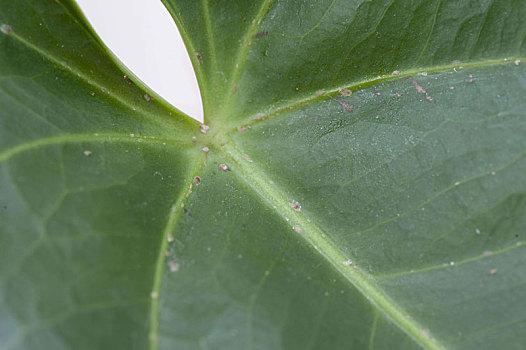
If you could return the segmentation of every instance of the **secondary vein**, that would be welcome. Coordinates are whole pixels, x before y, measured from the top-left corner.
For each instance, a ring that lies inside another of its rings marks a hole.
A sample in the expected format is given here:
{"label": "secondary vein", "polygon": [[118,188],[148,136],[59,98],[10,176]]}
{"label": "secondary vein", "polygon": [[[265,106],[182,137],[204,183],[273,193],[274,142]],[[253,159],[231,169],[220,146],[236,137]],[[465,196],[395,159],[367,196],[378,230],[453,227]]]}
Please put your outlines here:
{"label": "secondary vein", "polygon": [[273,118],[279,115],[283,112],[297,109],[307,104],[325,99],[331,96],[339,94],[342,89],[347,89],[353,91],[373,85],[393,80],[403,79],[426,72],[429,73],[435,73],[447,71],[457,68],[461,69],[481,67],[502,64],[513,64],[515,60],[525,61],[526,57],[518,56],[516,57],[506,58],[482,61],[469,62],[456,65],[447,65],[407,70],[397,75],[392,74],[379,76],[358,81],[323,90],[324,94],[317,94],[313,93],[307,96],[294,100],[289,100],[288,103],[278,106],[266,114],[257,113],[248,118],[248,121],[231,129],[231,133],[237,131],[239,127],[243,127],[252,126],[262,121]]}
{"label": "secondary vein", "polygon": [[134,143],[132,142],[143,142],[146,144],[154,144],[158,145],[164,142],[178,142],[178,141],[165,138],[153,138],[144,139],[139,136],[133,137],[129,135],[110,133],[92,133],[88,134],[61,134],[29,141],[20,144],[0,152],[0,164],[19,154],[30,150],[48,146],[71,143],[90,142],[108,142],[113,141]]}
{"label": "secondary vein", "polygon": [[188,191],[182,191],[173,203],[167,222],[163,231],[161,244],[160,245],[155,269],[152,289],[151,294],[150,321],[149,344],[150,350],[154,350],[158,349],[159,317],[159,303],[161,283],[166,260],[165,253],[168,249],[169,243],[168,239],[169,235],[174,229],[183,210],[184,204],[192,192],[192,186],[193,180],[202,171],[204,162],[202,157],[196,157],[187,177]]}

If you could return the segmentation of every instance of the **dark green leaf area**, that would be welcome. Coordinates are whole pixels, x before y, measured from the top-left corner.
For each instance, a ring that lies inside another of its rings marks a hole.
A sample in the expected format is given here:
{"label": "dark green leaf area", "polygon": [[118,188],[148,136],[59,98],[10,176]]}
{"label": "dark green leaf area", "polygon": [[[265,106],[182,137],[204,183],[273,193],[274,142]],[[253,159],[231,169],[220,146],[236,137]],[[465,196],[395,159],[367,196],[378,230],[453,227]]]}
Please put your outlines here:
{"label": "dark green leaf area", "polygon": [[[525,290],[526,274],[523,269],[526,260],[523,243],[495,251],[486,251],[467,261],[458,261],[440,266],[432,270],[389,276],[380,279],[380,284],[402,305],[405,310],[416,318],[425,321],[426,326],[433,330],[435,336],[450,349],[498,349],[504,346],[511,349],[521,349],[525,341],[523,331],[526,325],[524,314],[526,303],[524,296]],[[516,212],[508,214],[517,216],[524,215],[525,210],[523,206],[520,214]]]}
{"label": "dark green leaf area", "polygon": [[252,40],[243,72],[240,78],[232,109],[240,113],[230,115],[231,118],[243,118],[258,113],[268,113],[275,107],[313,96],[317,91],[337,89],[398,71],[402,72],[447,66],[455,62],[475,62],[505,57],[522,56],[526,55],[526,43],[524,39],[526,6],[525,1],[485,1],[471,0],[459,2],[454,0],[434,1],[368,1],[329,0],[305,3],[290,1],[275,1],[257,30],[269,32],[267,36]]}
{"label": "dark green leaf area", "polygon": [[[398,329],[379,312],[303,240],[293,228],[293,224],[277,215],[271,203],[263,202],[235,171],[220,171],[217,165],[226,161],[211,154],[201,176],[201,181],[184,205],[184,209],[175,228],[175,239],[168,249],[161,290],[159,344],[161,349],[197,349],[205,347],[211,349],[313,349],[324,348],[337,349],[360,348],[380,348],[391,341],[396,341],[406,349],[415,348],[414,341]],[[176,264],[178,269],[170,269]]]}
{"label": "dark green leaf area", "polygon": [[59,143],[28,149],[14,155],[0,164],[0,229],[0,317],[3,330],[0,334],[0,343],[3,349],[95,349],[101,348],[128,349],[145,349],[148,344],[150,297],[162,236],[173,200],[179,196],[187,177],[189,160],[185,154],[171,147],[154,143],[100,141]]}
{"label": "dark green leaf area", "polygon": [[[337,242],[338,246],[371,274],[381,274],[418,269],[477,256],[486,250],[502,249],[524,239],[521,229],[526,223],[524,199],[526,188],[522,175],[526,169],[526,148],[524,144],[526,107],[523,96],[526,92],[525,67],[511,64],[439,73],[388,82],[354,92],[350,97],[331,97],[260,123],[236,136],[237,143],[287,195],[300,203],[305,214]],[[417,93],[416,83],[426,94]],[[350,114],[345,107],[353,106],[354,111]]]}

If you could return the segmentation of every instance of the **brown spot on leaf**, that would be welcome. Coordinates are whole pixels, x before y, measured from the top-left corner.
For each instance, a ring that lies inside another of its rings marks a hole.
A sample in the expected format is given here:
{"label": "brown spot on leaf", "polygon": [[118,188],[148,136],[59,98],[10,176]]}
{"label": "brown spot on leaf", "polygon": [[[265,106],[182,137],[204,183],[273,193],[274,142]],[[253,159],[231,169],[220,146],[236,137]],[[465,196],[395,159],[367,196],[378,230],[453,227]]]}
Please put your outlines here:
{"label": "brown spot on leaf", "polygon": [[203,61],[202,56],[198,53],[196,53],[196,57],[198,61],[198,63],[201,67]]}
{"label": "brown spot on leaf", "polygon": [[423,88],[424,87],[420,86],[416,80],[414,80],[412,76],[408,77],[408,78],[415,87],[418,93],[426,95],[426,100],[431,103],[434,103],[434,99],[430,96],[427,93]]}
{"label": "brown spot on leaf", "polygon": [[265,31],[257,33],[254,35],[255,38],[259,38],[264,37],[268,35],[268,31]]}
{"label": "brown spot on leaf", "polygon": [[418,93],[422,94],[426,94],[426,91],[412,78],[414,77],[408,77],[408,78],[415,87]]}
{"label": "brown spot on leaf", "polygon": [[240,132],[240,133],[245,131],[251,128],[251,126],[246,126],[242,127],[238,127],[238,132]]}
{"label": "brown spot on leaf", "polygon": [[346,97],[351,95],[352,93],[352,91],[347,89],[342,89],[339,91],[342,96],[346,96]]}
{"label": "brown spot on leaf", "polygon": [[201,178],[198,176],[196,176],[193,181],[193,184],[198,185],[201,183]]}
{"label": "brown spot on leaf", "polygon": [[352,113],[354,110],[354,106],[347,103],[342,97],[338,98],[338,102],[340,103],[344,110],[350,113]]}
{"label": "brown spot on leaf", "polygon": [[218,167],[220,170],[225,171],[230,171],[230,168],[225,164],[219,164]]}
{"label": "brown spot on leaf", "polygon": [[132,80],[126,75],[123,76],[123,77],[125,81],[129,84],[132,84]]}

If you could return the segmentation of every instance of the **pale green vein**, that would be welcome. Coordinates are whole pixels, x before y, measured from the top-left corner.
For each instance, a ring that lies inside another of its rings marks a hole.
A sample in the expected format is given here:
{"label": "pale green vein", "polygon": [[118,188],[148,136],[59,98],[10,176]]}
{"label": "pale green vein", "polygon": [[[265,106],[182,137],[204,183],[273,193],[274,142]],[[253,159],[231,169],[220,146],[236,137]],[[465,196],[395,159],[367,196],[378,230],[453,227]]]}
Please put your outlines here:
{"label": "pale green vein", "polygon": [[414,64],[416,66],[420,60],[428,46],[433,32],[435,28],[439,10],[441,4],[441,0],[439,0],[436,5],[431,26],[425,42]]}
{"label": "pale green vein", "polygon": [[236,56],[232,77],[230,79],[231,83],[226,100],[223,116],[224,119],[228,116],[231,103],[235,88],[238,83],[246,61],[251,42],[263,18],[272,4],[274,0],[264,0],[260,8],[246,34]]}
{"label": "pale green vein", "polygon": [[249,300],[249,304],[247,312],[246,333],[246,339],[248,344],[247,349],[253,349],[253,316],[255,304],[256,300],[268,279],[270,275],[275,269],[275,268],[282,257],[286,249],[288,244],[288,240],[287,240],[268,268],[260,279],[253,294],[251,296]]}
{"label": "pale green vein", "polygon": [[209,55],[211,63],[213,73],[212,78],[213,81],[216,81],[218,76],[218,71],[216,49],[215,40],[214,35],[209,8],[209,0],[202,0],[203,15],[206,28],[206,34],[209,51]]}
{"label": "pale green vein", "polygon": [[329,263],[335,268],[338,273],[361,292],[372,303],[399,327],[416,341],[426,348],[435,350],[444,348],[437,340],[427,334],[424,329],[382,291],[376,284],[371,276],[363,271],[355,265],[343,264],[351,258],[344,254],[332,240],[316,225],[301,213],[296,211],[288,204],[289,200],[282,189],[273,184],[254,164],[247,161],[243,158],[243,154],[230,143],[219,149],[233,162],[231,169],[242,179],[281,217],[290,225],[290,233],[299,235]]}
{"label": "pale green vein", "polygon": [[[342,89],[346,89],[354,91],[373,85],[383,83],[389,81],[407,78],[422,73],[435,73],[449,71],[455,69],[459,71],[462,69],[504,64],[512,64],[516,60],[525,61],[526,57],[516,57],[482,61],[477,61],[462,63],[451,65],[447,65],[414,69],[404,71],[397,75],[383,75],[335,87],[330,88],[323,90],[323,94],[311,94],[295,100],[289,100],[288,103],[281,106],[278,106],[271,111],[264,114],[259,112],[248,118],[249,122],[244,122],[241,126],[252,126],[262,121],[273,118],[284,112],[294,110],[311,103],[326,99],[331,96],[339,94]],[[238,126],[231,129],[231,132],[237,132]]]}
{"label": "pale green vein", "polygon": [[139,143],[161,145],[170,142],[172,145],[174,142],[180,147],[184,146],[177,140],[155,137],[155,138],[136,135],[133,136],[121,134],[103,133],[92,133],[88,134],[64,134],[37,139],[25,142],[8,149],[0,152],[0,164],[21,153],[40,148],[50,146],[70,143],[93,142],[118,142]]}
{"label": "pale green vein", "polygon": [[368,347],[369,345],[369,350],[373,350],[374,348],[374,342],[377,328],[379,315],[377,310],[375,310],[374,313],[374,318],[372,323],[372,327],[370,335],[369,342]]}
{"label": "pale green vein", "polygon": [[47,59],[54,64],[64,69],[94,88],[98,91],[108,91],[102,96],[106,96],[114,100],[127,109],[134,112],[139,111],[144,115],[157,122],[165,126],[173,126],[168,123],[166,118],[163,118],[156,114],[144,108],[140,105],[124,99],[118,94],[112,91],[108,88],[93,80],[82,71],[75,68],[27,40],[14,32],[10,32],[9,36],[15,39],[30,49],[36,52]]}
{"label": "pale green vein", "polygon": [[[489,252],[485,252],[471,257],[460,260],[454,262],[454,267],[456,267],[481,260],[481,259],[493,257],[513,250],[523,246],[526,242],[526,241],[519,241],[513,245]],[[412,274],[416,274],[444,268],[453,267],[447,263],[416,269],[405,271],[401,271],[393,273],[381,274],[374,275],[375,278],[382,279],[399,277]]]}
{"label": "pale green vein", "polygon": [[328,13],[331,11],[334,6],[334,5],[336,2],[336,0],[332,0],[331,4],[328,6],[319,20],[313,27],[303,34],[301,35],[300,39],[302,40],[308,35],[318,28],[323,22]]}
{"label": "pale green vein", "polygon": [[[155,268],[154,273],[151,295],[150,317],[149,321],[150,325],[149,338],[149,349],[154,350],[158,349],[159,319],[159,302],[161,285],[163,272],[166,265],[166,260],[165,253],[168,249],[169,245],[168,237],[173,231],[183,210],[185,200],[192,194],[193,180],[199,173],[202,169],[204,162],[202,157],[195,157],[193,159],[194,165],[189,167],[190,170],[187,176],[186,182],[188,190],[186,191],[182,190],[171,207],[167,222],[163,231]],[[189,156],[189,161],[191,161]]]}

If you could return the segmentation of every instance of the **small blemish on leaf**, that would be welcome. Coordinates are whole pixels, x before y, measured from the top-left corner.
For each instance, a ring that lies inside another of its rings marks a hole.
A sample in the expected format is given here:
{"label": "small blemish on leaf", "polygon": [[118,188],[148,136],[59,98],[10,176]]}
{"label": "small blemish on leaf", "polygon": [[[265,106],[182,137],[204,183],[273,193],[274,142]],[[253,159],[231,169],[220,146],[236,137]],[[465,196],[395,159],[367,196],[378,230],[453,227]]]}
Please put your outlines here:
{"label": "small blemish on leaf", "polygon": [[341,95],[346,97],[351,95],[352,93],[352,91],[348,89],[342,89],[339,91]]}
{"label": "small blemish on leaf", "polygon": [[82,153],[86,156],[91,156],[93,152],[89,150],[86,150]]}
{"label": "small blemish on leaf", "polygon": [[196,53],[196,57],[198,61],[198,63],[201,67],[203,61],[202,56],[198,53]]}
{"label": "small blemish on leaf", "polygon": [[419,94],[426,94],[426,92],[412,77],[408,77],[408,81],[409,79],[413,85],[414,85],[416,89]]}
{"label": "small blemish on leaf", "polygon": [[395,76],[397,76],[401,74],[401,72],[397,70],[396,70],[391,73],[391,74]]}
{"label": "small blemish on leaf", "polygon": [[132,80],[126,75],[123,76],[123,77],[125,81],[129,84],[132,84]]}
{"label": "small blemish on leaf", "polygon": [[205,146],[205,147],[202,148],[202,151],[206,153],[209,152],[209,148]]}
{"label": "small blemish on leaf", "polygon": [[251,126],[246,126],[242,127],[238,127],[238,132],[240,132],[240,133],[245,131],[251,128]]}
{"label": "small blemish on leaf", "polygon": [[174,240],[174,238],[172,234],[173,233],[169,233],[167,237],[167,241],[169,242],[173,242]]}
{"label": "small blemish on leaf", "polygon": [[350,113],[352,113],[354,110],[354,106],[347,103],[342,97],[338,98],[338,102],[340,103],[344,110]]}
{"label": "small blemish on leaf", "polygon": [[249,162],[251,163],[253,162],[247,154],[242,154],[243,159],[244,159]]}
{"label": "small blemish on leaf", "polygon": [[300,226],[294,225],[293,228],[297,233],[302,233],[302,230]]}
{"label": "small blemish on leaf", "polygon": [[519,65],[521,61],[520,59],[516,59],[514,62],[515,65],[518,66],[519,66]]}
{"label": "small blemish on leaf", "polygon": [[144,94],[144,96],[143,96],[146,101],[149,102],[155,99],[150,95],[148,94]]}
{"label": "small blemish on leaf", "polygon": [[468,79],[468,83],[472,83],[476,81],[476,80],[473,75],[474,74],[469,73],[468,75],[469,81]]}
{"label": "small blemish on leaf", "polygon": [[497,273],[497,269],[495,268],[490,270],[490,274],[492,274],[492,275]]}
{"label": "small blemish on leaf", "polygon": [[300,212],[302,211],[301,206],[297,201],[293,200],[289,202],[289,204],[295,211]]}
{"label": "small blemish on leaf", "polygon": [[193,184],[198,185],[201,183],[201,178],[198,176],[196,176],[193,181]]}
{"label": "small blemish on leaf", "polygon": [[150,295],[151,298],[153,299],[157,299],[159,295],[158,292],[154,291],[152,291]]}
{"label": "small blemish on leaf", "polygon": [[220,170],[225,171],[230,171],[230,168],[225,164],[219,164],[218,167]]}
{"label": "small blemish on leaf", "polygon": [[430,331],[427,329],[423,329],[422,332],[422,336],[423,334],[424,338],[429,339],[431,338]]}
{"label": "small blemish on leaf", "polygon": [[419,94],[423,94],[427,96],[425,97],[428,102],[433,103],[434,101],[434,99],[430,96],[427,93],[423,88],[422,86],[417,83],[412,76],[408,77],[408,78],[415,87],[415,88]]}
{"label": "small blemish on leaf", "polygon": [[208,125],[202,124],[201,123],[200,128],[201,133],[205,133],[203,134],[207,133],[207,131],[211,128]]}
{"label": "small blemish on leaf", "polygon": [[169,263],[169,267],[171,272],[176,272],[179,270],[179,266],[178,262],[175,259],[171,259]]}
{"label": "small blemish on leaf", "polygon": [[254,35],[255,38],[259,38],[264,37],[268,35],[268,31],[265,31],[257,33]]}
{"label": "small blemish on leaf", "polygon": [[352,265],[352,261],[349,259],[347,260],[342,262],[342,263],[344,266],[348,266]]}
{"label": "small blemish on leaf", "polygon": [[12,30],[10,26],[6,24],[2,24],[1,26],[0,24],[0,30],[3,34],[7,35],[11,34]]}

